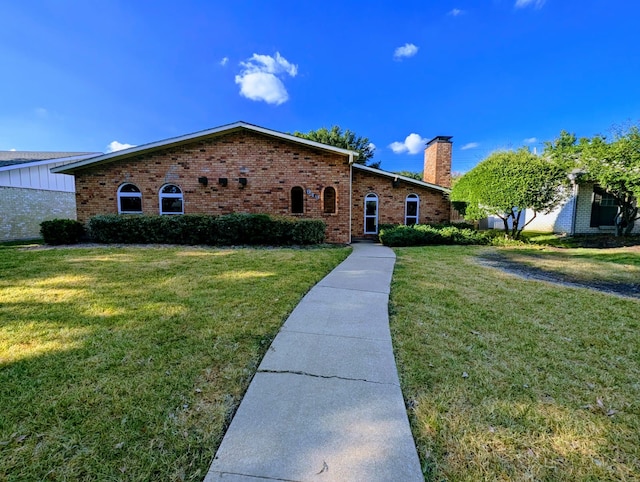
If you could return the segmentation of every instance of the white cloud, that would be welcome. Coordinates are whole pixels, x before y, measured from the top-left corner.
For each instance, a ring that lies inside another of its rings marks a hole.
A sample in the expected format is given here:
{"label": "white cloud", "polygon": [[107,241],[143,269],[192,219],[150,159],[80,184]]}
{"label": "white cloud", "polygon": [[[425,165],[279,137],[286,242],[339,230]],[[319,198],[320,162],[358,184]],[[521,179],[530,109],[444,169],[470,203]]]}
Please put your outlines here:
{"label": "white cloud", "polygon": [[394,54],[394,60],[400,60],[403,58],[407,58],[412,57],[417,54],[418,48],[415,44],[407,43],[403,46],[399,47],[395,49]]}
{"label": "white cloud", "polygon": [[229,58],[225,56],[226,57],[223,57],[219,63],[222,66],[226,66],[229,60]]}
{"label": "white cloud", "polygon": [[454,16],[458,16],[465,13],[466,12],[460,9],[455,8],[448,12],[449,15]]}
{"label": "white cloud", "polygon": [[416,154],[424,150],[427,140],[423,138],[419,135],[415,133],[412,133],[405,138],[404,142],[394,142],[389,145],[393,152],[397,154],[405,153],[406,152],[410,154]]}
{"label": "white cloud", "polygon": [[36,108],[35,111],[36,116],[40,118],[44,118],[48,116],[48,112],[47,109],[40,107],[38,108]]}
{"label": "white cloud", "polygon": [[537,9],[541,8],[544,4],[545,4],[546,0],[516,0],[515,4],[515,8],[525,8],[531,6],[532,6]]}
{"label": "white cloud", "polygon": [[467,150],[472,149],[479,147],[480,144],[476,142],[471,142],[464,145],[459,149],[463,150]]}
{"label": "white cloud", "polygon": [[371,151],[374,151],[376,149],[376,145],[373,143],[369,143],[368,146]]}
{"label": "white cloud", "polygon": [[297,76],[297,65],[293,64],[289,62],[276,51],[275,57],[264,55],[255,54],[247,61],[241,63],[242,71],[235,78],[235,82],[240,85],[240,94],[249,99],[258,101],[262,100],[270,104],[280,105],[288,100],[288,94],[282,79],[287,74],[292,77]]}
{"label": "white cloud", "polygon": [[11,149],[9,149],[9,151],[14,152],[17,150],[14,148]]}
{"label": "white cloud", "polygon": [[524,142],[528,144],[533,144],[538,142],[538,139],[535,137],[530,137],[532,138],[528,138],[524,139]]}
{"label": "white cloud", "polygon": [[107,147],[107,153],[111,153],[117,151],[130,148],[136,146],[129,144],[125,143],[121,143],[117,141],[112,141]]}

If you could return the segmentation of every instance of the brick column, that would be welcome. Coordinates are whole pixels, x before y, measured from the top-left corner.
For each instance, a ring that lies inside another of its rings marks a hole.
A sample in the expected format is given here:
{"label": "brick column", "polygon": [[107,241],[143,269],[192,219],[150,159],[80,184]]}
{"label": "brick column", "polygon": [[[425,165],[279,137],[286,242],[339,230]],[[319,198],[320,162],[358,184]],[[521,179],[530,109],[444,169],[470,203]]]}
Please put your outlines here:
{"label": "brick column", "polygon": [[452,144],[450,140],[453,136],[437,136],[428,142],[425,149],[424,164],[423,181],[445,187],[451,187],[451,168]]}

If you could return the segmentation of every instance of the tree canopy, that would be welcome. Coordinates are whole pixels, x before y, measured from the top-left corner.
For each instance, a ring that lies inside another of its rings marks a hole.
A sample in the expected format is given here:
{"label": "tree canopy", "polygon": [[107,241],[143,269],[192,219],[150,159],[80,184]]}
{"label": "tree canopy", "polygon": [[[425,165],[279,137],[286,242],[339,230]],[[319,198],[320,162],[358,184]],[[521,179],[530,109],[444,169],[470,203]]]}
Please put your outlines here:
{"label": "tree canopy", "polygon": [[[517,239],[524,227],[532,221],[538,213],[547,213],[559,205],[566,195],[562,187],[566,179],[565,171],[555,163],[531,153],[525,147],[515,151],[496,151],[459,179],[453,187],[450,198],[456,204],[464,203],[464,217],[471,220],[478,220],[494,214],[503,221],[505,234]],[[532,209],[534,216],[525,223],[521,223],[522,212],[526,209]]]}
{"label": "tree canopy", "polygon": [[324,127],[304,133],[296,131],[292,134],[296,136],[336,147],[357,151],[359,155],[355,162],[377,168],[380,166],[380,162],[372,163],[368,162],[374,157],[374,148],[368,138],[359,136],[348,129],[344,130],[337,124],[328,129]]}
{"label": "tree canopy", "polygon": [[557,139],[546,143],[545,154],[551,159],[582,180],[593,182],[613,196],[619,208],[616,220],[617,235],[631,233],[636,220],[640,219],[638,212],[638,199],[640,199],[640,131],[636,125],[626,130],[618,130],[611,141],[600,135],[590,138],[582,138],[578,140],[574,134],[562,131]]}
{"label": "tree canopy", "polygon": [[412,171],[408,171],[404,170],[406,171],[398,171],[394,173],[408,178],[422,181],[423,179],[423,173],[421,172]]}

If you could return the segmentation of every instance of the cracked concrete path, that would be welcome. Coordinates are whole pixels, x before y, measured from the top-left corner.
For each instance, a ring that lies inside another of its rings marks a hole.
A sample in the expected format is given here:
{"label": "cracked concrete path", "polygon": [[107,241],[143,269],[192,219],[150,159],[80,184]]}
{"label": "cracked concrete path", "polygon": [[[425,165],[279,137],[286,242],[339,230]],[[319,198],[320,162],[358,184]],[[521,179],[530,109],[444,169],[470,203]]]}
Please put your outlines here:
{"label": "cracked concrete path", "polygon": [[372,243],[354,243],[352,254],[308,293],[288,318],[264,358],[215,456],[205,481],[369,481],[422,481],[423,477],[407,417],[392,349],[388,316],[388,299],[395,258],[391,249]]}

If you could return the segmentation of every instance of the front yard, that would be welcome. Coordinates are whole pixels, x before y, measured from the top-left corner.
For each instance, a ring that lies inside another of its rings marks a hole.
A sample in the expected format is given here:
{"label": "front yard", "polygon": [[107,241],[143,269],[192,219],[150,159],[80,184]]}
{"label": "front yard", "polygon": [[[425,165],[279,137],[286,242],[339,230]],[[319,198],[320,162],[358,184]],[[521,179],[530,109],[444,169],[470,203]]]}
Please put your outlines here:
{"label": "front yard", "polygon": [[[306,291],[349,254],[349,249],[244,249],[104,247],[99,248],[22,250],[14,246],[0,248],[0,480],[201,480],[260,359],[285,318]],[[640,480],[640,300],[521,278],[482,264],[478,257],[498,259],[576,282],[638,283],[640,255],[636,247],[613,250],[564,250],[449,246],[399,249],[391,294],[391,328],[401,381],[426,480]]]}
{"label": "front yard", "polygon": [[187,248],[111,248],[38,250],[24,251],[14,247],[0,247],[0,476],[0,480],[15,481],[66,480],[202,480],[228,423],[258,364],[283,321],[304,294],[349,253],[348,249],[318,249],[230,250]]}
{"label": "front yard", "polygon": [[[403,389],[426,479],[431,480],[640,480],[640,299],[627,299],[586,289],[572,288],[520,278],[480,264],[476,256],[487,256],[487,248],[445,247],[399,248],[391,296],[391,326]],[[568,251],[561,253],[500,248],[497,256],[583,281],[601,277],[610,283],[638,281],[639,255],[636,251]],[[567,259],[573,255],[582,262],[573,266]]]}

